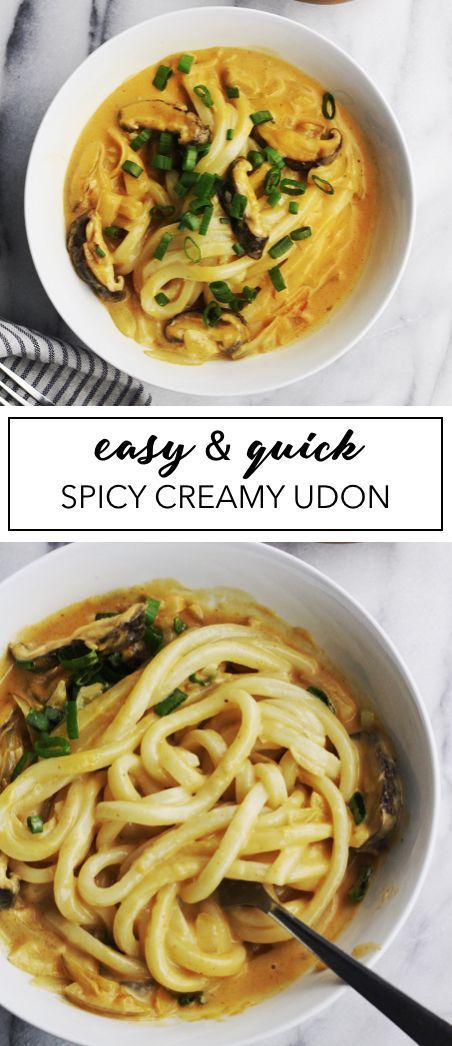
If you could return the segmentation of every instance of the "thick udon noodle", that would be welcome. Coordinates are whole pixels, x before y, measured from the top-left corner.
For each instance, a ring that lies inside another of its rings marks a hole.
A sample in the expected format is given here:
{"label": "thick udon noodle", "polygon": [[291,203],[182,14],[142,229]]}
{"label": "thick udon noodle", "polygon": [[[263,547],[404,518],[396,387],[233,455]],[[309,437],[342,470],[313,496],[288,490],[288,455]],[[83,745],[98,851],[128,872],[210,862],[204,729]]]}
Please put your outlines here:
{"label": "thick udon noodle", "polygon": [[[89,121],[74,151],[67,176],[65,202],[68,228],[75,217],[89,212],[96,217],[90,264],[99,277],[105,260],[92,253],[99,248],[113,266],[116,279],[125,281],[126,300],[106,305],[120,330],[158,356],[179,363],[200,363],[213,358],[235,358],[268,351],[295,339],[325,319],[353,287],[367,257],[376,213],[376,182],[374,166],[361,133],[346,108],[336,100],[334,121],[321,114],[324,87],[274,55],[237,49],[217,48],[196,53],[191,71],[185,75],[177,71],[178,56],[162,60],[174,70],[163,93],[151,86],[156,66],[133,77],[108,98]],[[180,215],[190,207],[194,190],[189,190],[183,199],[176,193],[181,171],[161,172],[153,168],[147,145],[137,153],[130,147],[135,135],[120,129],[118,109],[141,98],[188,105],[210,131],[210,150],[198,160],[195,173],[213,173],[224,179],[236,159],[259,149],[249,114],[269,108],[277,130],[322,125],[328,135],[331,124],[341,133],[342,144],[337,156],[328,166],[315,165],[301,173],[287,167],[279,173],[307,186],[303,195],[289,196],[283,192],[272,206],[264,188],[273,162],[268,159],[248,175],[249,194],[256,195],[256,219],[267,241],[260,259],[234,253],[236,236],[216,195],[212,200],[214,210],[206,233],[179,226]],[[224,281],[237,298],[245,288],[260,289],[255,299],[242,306],[235,341],[221,342],[221,327],[199,326],[184,332],[184,340],[168,340],[165,331],[172,318],[193,311],[199,314],[215,299],[210,284]],[[282,258],[275,260],[268,252],[274,245],[300,228],[310,228],[312,235],[296,241]],[[117,223],[126,236],[118,245],[101,231]],[[278,292],[267,272],[278,264],[286,287]],[[124,172],[123,163],[131,161],[144,167],[138,179]],[[153,255],[165,233],[172,238],[161,261]],[[213,105],[207,107],[194,89],[200,84],[208,87]],[[231,83],[239,87],[239,98],[228,98],[225,87]],[[154,212],[156,207],[174,209],[170,219]],[[298,202],[298,213],[290,213],[290,202]],[[325,192],[325,179],[334,192]],[[169,300],[159,305],[162,292]]]}

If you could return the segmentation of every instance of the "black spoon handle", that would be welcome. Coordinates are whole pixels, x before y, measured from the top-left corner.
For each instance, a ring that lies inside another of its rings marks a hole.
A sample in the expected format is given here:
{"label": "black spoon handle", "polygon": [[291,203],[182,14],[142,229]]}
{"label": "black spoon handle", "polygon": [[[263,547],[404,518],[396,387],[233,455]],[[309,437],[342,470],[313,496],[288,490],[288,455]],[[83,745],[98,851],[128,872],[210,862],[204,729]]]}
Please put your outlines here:
{"label": "black spoon handle", "polygon": [[335,973],[345,982],[362,995],[420,1046],[452,1046],[452,1026],[434,1014],[380,977],[366,966],[360,963],[277,904],[273,903],[267,913],[305,945]]}

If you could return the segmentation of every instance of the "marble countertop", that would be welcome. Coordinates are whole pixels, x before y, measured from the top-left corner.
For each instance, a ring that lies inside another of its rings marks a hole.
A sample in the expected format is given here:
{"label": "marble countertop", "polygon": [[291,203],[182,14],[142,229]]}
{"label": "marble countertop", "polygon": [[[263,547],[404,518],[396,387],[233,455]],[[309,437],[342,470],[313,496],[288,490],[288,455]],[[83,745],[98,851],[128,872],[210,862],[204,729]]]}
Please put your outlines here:
{"label": "marble countertop", "polygon": [[[396,297],[369,334],[347,356],[317,376],[272,394],[243,398],[243,404],[407,404],[444,404],[452,402],[452,355],[449,359],[452,211],[450,205],[450,167],[452,163],[450,45],[452,30],[452,4],[446,0],[360,0],[335,6],[316,6],[291,0],[237,0],[235,5],[277,11],[324,33],[346,49],[373,76],[402,123],[414,162],[419,202],[417,233],[410,262]],[[40,0],[0,0],[0,132],[4,161],[0,173],[0,316],[74,340],[53,309],[36,276],[27,247],[23,219],[23,185],[29,150],[41,118],[60,85],[93,48],[127,27],[157,13],[190,6],[182,0]],[[154,404],[221,403],[221,398],[201,399],[154,389]],[[205,4],[207,0],[191,0],[192,6]],[[210,0],[226,6],[232,0]]]}
{"label": "marble countertop", "polygon": [[[318,568],[340,583],[375,616],[406,659],[422,692],[434,728],[442,769],[442,816],[433,860],[426,883],[407,923],[378,965],[377,972],[452,1022],[452,998],[450,988],[450,971],[452,964],[452,898],[450,880],[452,860],[452,719],[450,696],[452,681],[452,658],[450,640],[452,629],[452,545],[426,544],[321,544],[279,545]],[[403,1046],[409,1039],[350,990],[324,1014],[272,1040],[272,1046],[354,1046],[364,1042],[369,1046]],[[0,1008],[0,1046],[62,1046],[61,1041],[36,1030]],[[0,579],[51,549],[51,544],[0,544]],[[426,636],[426,607],[428,611]]]}

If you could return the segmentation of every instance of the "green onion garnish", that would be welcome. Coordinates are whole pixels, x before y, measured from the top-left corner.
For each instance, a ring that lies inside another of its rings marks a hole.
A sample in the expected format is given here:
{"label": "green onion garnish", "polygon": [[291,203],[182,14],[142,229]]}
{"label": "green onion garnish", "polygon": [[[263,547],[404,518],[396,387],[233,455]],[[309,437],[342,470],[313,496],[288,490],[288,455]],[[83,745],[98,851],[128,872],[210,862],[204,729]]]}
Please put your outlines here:
{"label": "green onion garnish", "polygon": [[264,151],[267,160],[272,166],[283,167],[284,165],[284,158],[277,150],[270,146],[266,146]]}
{"label": "green onion garnish", "polygon": [[250,150],[247,155],[247,159],[252,165],[255,169],[261,166],[265,162],[265,158],[263,153],[257,150]]}
{"label": "green onion garnish", "polygon": [[257,126],[266,122],[273,121],[273,116],[269,110],[260,110],[249,115],[254,125]]}
{"label": "green onion garnish", "polygon": [[245,213],[248,201],[246,196],[238,192],[234,192],[229,210],[230,216],[235,219],[242,219]]}
{"label": "green onion garnish", "polygon": [[225,89],[226,90],[226,94],[228,98],[239,98],[240,96],[240,91],[238,87],[234,85],[227,85]]}
{"label": "green onion garnish", "polygon": [[286,289],[286,284],[283,275],[279,266],[276,266],[269,270],[268,271],[269,275],[273,285],[276,291],[280,292]]}
{"label": "green onion garnish", "polygon": [[250,303],[255,300],[255,299],[260,292],[262,287],[258,286],[253,288],[246,285],[242,290],[241,295],[244,299],[246,303]]}
{"label": "green onion garnish", "polygon": [[54,726],[59,724],[64,719],[65,715],[64,709],[62,709],[47,705],[45,711],[46,716],[49,724],[49,729],[52,729]]}
{"label": "green onion garnish", "polygon": [[166,87],[168,81],[172,74],[172,71],[170,67],[164,65],[160,65],[157,70],[154,77],[152,83],[158,90],[163,91]]}
{"label": "green onion garnish", "polygon": [[161,261],[165,255],[172,238],[171,233],[164,233],[155,250],[153,255],[157,260]]}
{"label": "green onion garnish", "polygon": [[71,750],[70,742],[65,737],[43,737],[38,739],[34,744],[34,749],[37,755],[42,758],[51,758],[65,756],[70,754]]}
{"label": "green onion garnish", "polygon": [[373,868],[369,865],[364,865],[360,871],[357,879],[348,892],[348,897],[352,903],[360,903],[364,898],[367,892],[372,874]]}
{"label": "green onion garnish", "polygon": [[148,143],[152,136],[152,131],[143,127],[140,131],[130,143],[131,147],[134,151],[138,151],[141,148]]}
{"label": "green onion garnish", "polygon": [[[75,643],[72,647],[65,648],[62,653],[58,655],[58,659],[61,665],[73,674],[76,672],[90,668],[98,663],[99,659],[96,651],[83,649],[85,645],[81,642],[78,647]],[[74,651],[73,656],[71,656],[71,650]],[[81,645],[82,651],[79,650]]]}
{"label": "green onion garnish", "polygon": [[216,299],[223,304],[228,304],[234,296],[232,291],[226,282],[221,280],[209,283],[209,288]]}
{"label": "green onion garnish", "polygon": [[200,217],[194,214],[189,211],[184,211],[180,218],[179,225],[179,229],[187,228],[194,231],[198,229],[201,221]]}
{"label": "green onion garnish", "polygon": [[206,107],[213,108],[214,104],[211,94],[207,87],[203,84],[199,84],[194,87],[194,92],[202,101]]}
{"label": "green onion garnish", "polygon": [[229,141],[233,140],[234,136],[234,132],[232,128],[231,128],[227,130],[226,135],[226,140]]}
{"label": "green onion garnish", "polygon": [[198,152],[196,146],[190,145],[186,148],[182,164],[182,171],[190,171],[194,170],[197,162],[198,156]]}
{"label": "green onion garnish", "polygon": [[116,225],[112,225],[104,228],[103,233],[111,239],[116,240],[120,240],[124,239],[127,234],[127,230],[123,228]]}
{"label": "green onion garnish", "polygon": [[154,706],[154,711],[160,716],[165,716],[169,714],[179,707],[187,698],[187,693],[177,688],[172,693]]}
{"label": "green onion garnish", "polygon": [[336,714],[336,710],[334,705],[324,690],[313,685],[307,687],[308,692],[320,700],[328,707],[330,711]]}
{"label": "green onion garnish", "polygon": [[157,169],[167,171],[172,170],[172,157],[158,153],[154,158],[152,162],[152,166]]}
{"label": "green onion garnish", "polygon": [[163,307],[167,305],[169,301],[169,299],[165,293],[164,292],[160,292],[155,295],[155,300],[157,304],[161,307]]}
{"label": "green onion garnish", "polygon": [[37,756],[34,752],[28,751],[23,753],[21,757],[18,761],[12,773],[11,777],[11,781],[13,781],[26,769],[37,761]]}
{"label": "green onion garnish", "polygon": [[180,617],[176,616],[173,620],[173,630],[177,636],[178,635],[185,631],[188,627],[186,623]]}
{"label": "green onion garnish", "polygon": [[76,697],[68,701],[66,712],[66,723],[67,735],[72,741],[79,738],[77,700]]}
{"label": "green onion garnish", "polygon": [[303,195],[306,191],[306,185],[302,183],[295,179],[289,178],[284,178],[281,182],[280,187],[281,191],[286,194],[292,196]]}
{"label": "green onion garnish", "polygon": [[312,235],[312,231],[311,227],[307,226],[303,226],[292,231],[291,237],[294,242],[308,238]]}
{"label": "green onion garnish", "polygon": [[151,624],[146,627],[144,637],[145,643],[150,652],[154,655],[160,650],[163,644],[163,632],[158,628]]}
{"label": "green onion garnish", "polygon": [[199,235],[206,235],[213,213],[213,204],[207,204],[204,211],[199,228]]}
{"label": "green onion garnish", "polygon": [[158,150],[159,154],[168,156],[171,155],[173,147],[173,138],[172,134],[166,131],[161,131],[159,138],[159,145]]}
{"label": "green onion garnish", "polygon": [[207,678],[202,678],[198,673],[194,673],[189,676],[189,680],[193,683],[204,687],[210,684],[212,680],[211,677]]}
{"label": "green onion garnish", "polygon": [[164,217],[172,217],[175,213],[176,209],[174,205],[169,205],[157,204],[151,208],[150,213],[151,217],[155,218],[159,220]]}
{"label": "green onion garnish", "polygon": [[199,262],[201,258],[201,250],[199,246],[194,239],[190,236],[186,236],[184,240],[184,252],[187,258],[193,263]]}
{"label": "green onion garnish", "polygon": [[122,165],[122,170],[130,175],[136,179],[140,177],[143,172],[143,167],[131,160],[126,160]]}
{"label": "green onion garnish", "polygon": [[161,605],[161,601],[150,597],[146,599],[145,608],[145,617],[146,625],[152,625],[155,620]]}
{"label": "green onion garnish", "polygon": [[286,235],[278,241],[268,250],[268,254],[273,258],[276,259],[280,257],[289,251],[293,246],[293,242],[290,236]]}
{"label": "green onion garnish", "polygon": [[290,213],[294,215],[298,214],[299,209],[299,205],[297,201],[290,201],[288,209],[289,213]]}
{"label": "green onion garnish", "polygon": [[102,258],[106,257],[106,253],[99,245],[95,245],[95,252],[98,257]]}
{"label": "green onion garnish", "polygon": [[96,612],[94,620],[96,621],[101,620],[107,619],[118,615],[119,611],[100,611]]}
{"label": "green onion garnish", "polygon": [[203,318],[204,322],[208,327],[215,326],[219,321],[221,319],[222,311],[218,303],[214,301],[210,301],[206,307],[203,311]]}
{"label": "green onion garnish", "polygon": [[37,732],[48,732],[49,728],[49,722],[45,711],[39,711],[33,708],[28,714],[26,718],[27,725]]}
{"label": "green onion garnish", "polygon": [[192,65],[194,61],[194,56],[188,54],[184,54],[180,59],[177,68],[179,72],[185,73],[189,73]]}
{"label": "green onion garnish", "polygon": [[205,1005],[206,1001],[205,996],[203,992],[194,992],[192,993],[183,993],[178,996],[178,1006],[184,1007],[196,1003],[200,1005]]}
{"label": "green onion garnish", "polygon": [[313,183],[323,192],[328,195],[333,195],[335,191],[333,186],[330,182],[325,179],[321,178],[319,175],[313,174],[312,179]]}
{"label": "green onion garnish", "polygon": [[322,112],[323,116],[327,119],[333,119],[336,113],[336,106],[335,99],[333,94],[329,92],[325,92],[323,96],[322,103]]}
{"label": "green onion garnish", "polygon": [[274,207],[278,204],[281,199],[281,192],[276,188],[269,193],[267,198],[269,206]]}
{"label": "green onion garnish", "polygon": [[356,825],[358,825],[362,823],[366,816],[366,808],[363,794],[359,791],[355,791],[351,797],[348,804]]}
{"label": "green onion garnish", "polygon": [[44,824],[42,817],[39,815],[31,815],[27,817],[27,824],[28,828],[32,834],[37,834],[43,832]]}
{"label": "green onion garnish", "polygon": [[264,184],[264,190],[267,195],[278,186],[280,182],[281,174],[279,167],[272,167],[267,173],[265,177]]}
{"label": "green onion garnish", "polygon": [[193,190],[196,197],[205,200],[209,200],[214,194],[218,181],[218,175],[204,171],[196,182]]}
{"label": "green onion garnish", "polygon": [[238,242],[234,242],[232,246],[232,249],[237,256],[240,257],[244,255],[245,251],[243,247]]}

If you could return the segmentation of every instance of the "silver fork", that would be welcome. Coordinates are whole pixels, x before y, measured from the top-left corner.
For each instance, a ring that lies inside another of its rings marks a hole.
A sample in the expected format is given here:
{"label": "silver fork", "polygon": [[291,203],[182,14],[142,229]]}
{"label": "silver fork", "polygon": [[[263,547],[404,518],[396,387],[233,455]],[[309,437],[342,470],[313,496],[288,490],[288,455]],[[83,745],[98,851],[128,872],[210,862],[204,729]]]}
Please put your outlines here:
{"label": "silver fork", "polygon": [[[0,405],[11,406],[18,404],[27,406],[28,402],[20,393],[18,390],[23,390],[38,403],[52,405],[51,401],[44,395],[36,390],[20,376],[15,374],[2,362],[0,362]],[[8,383],[1,379],[7,377]],[[8,397],[6,399],[3,393]]]}

